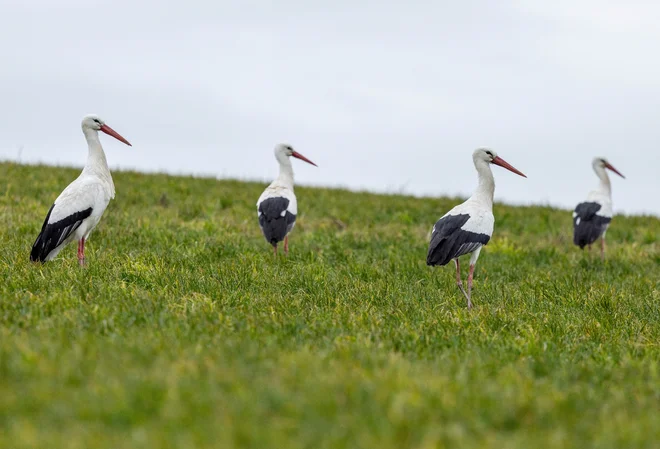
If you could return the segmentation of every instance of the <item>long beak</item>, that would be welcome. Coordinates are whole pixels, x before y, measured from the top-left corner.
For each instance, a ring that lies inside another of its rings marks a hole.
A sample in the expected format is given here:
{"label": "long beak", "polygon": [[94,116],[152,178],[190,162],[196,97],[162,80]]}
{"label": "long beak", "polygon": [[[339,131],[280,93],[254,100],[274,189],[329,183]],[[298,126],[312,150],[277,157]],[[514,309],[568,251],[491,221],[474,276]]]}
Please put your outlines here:
{"label": "long beak", "polygon": [[103,132],[130,146],[132,146],[126,139],[107,125],[103,124],[99,130]]}
{"label": "long beak", "polygon": [[310,160],[306,158],[306,157],[295,151],[293,151],[292,154],[293,157],[300,159],[310,164],[318,167],[317,165]]}
{"label": "long beak", "polygon": [[620,176],[625,179],[625,176],[623,175],[616,169],[610,164],[607,162],[605,162],[605,167],[612,171]]}
{"label": "long beak", "polygon": [[492,164],[498,165],[506,169],[523,177],[527,178],[526,175],[521,172],[508,163],[504,160],[498,156],[492,160]]}

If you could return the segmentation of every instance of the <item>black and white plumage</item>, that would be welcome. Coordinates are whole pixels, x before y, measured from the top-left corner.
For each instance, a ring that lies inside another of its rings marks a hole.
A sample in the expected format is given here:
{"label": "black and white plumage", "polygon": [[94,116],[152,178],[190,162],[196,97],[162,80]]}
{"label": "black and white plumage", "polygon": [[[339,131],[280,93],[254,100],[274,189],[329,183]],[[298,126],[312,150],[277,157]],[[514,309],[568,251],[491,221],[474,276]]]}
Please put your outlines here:
{"label": "black and white plumage", "polygon": [[611,195],[611,184],[606,169],[610,169],[621,177],[625,178],[622,174],[611,165],[606,159],[596,157],[592,162],[592,166],[600,181],[598,188],[589,193],[586,201],[578,204],[573,213],[573,242],[582,249],[586,246],[590,247],[598,238],[601,238],[601,258],[604,258],[605,246],[605,236],[613,215]]}
{"label": "black and white plumage", "polygon": [[42,226],[41,231],[33,245],[30,255],[30,260],[34,262],[45,262],[51,260],[69,243],[74,240],[79,241],[78,252],[79,264],[84,265],[84,244],[87,239],[100,220],[109,202],[115,196],[115,190],[104,152],[99,139],[98,131],[102,131],[130,146],[130,143],[95,115],[87,115],[82,122],[82,129],[88,143],[89,150],[86,164],[78,178],[66,187],[58,197],[49,210]]}
{"label": "black and white plumage", "polygon": [[259,224],[266,239],[270,244],[276,246],[278,242],[283,241],[287,235],[291,232],[295,224],[296,216],[289,208],[291,201],[283,196],[266,198],[259,204],[258,209]]}
{"label": "black and white plumage", "polygon": [[[467,300],[468,308],[472,308],[471,295],[474,269],[482,247],[490,241],[494,227],[494,217],[492,212],[494,191],[495,186],[490,164],[496,164],[524,177],[526,176],[498,156],[495,151],[485,148],[474,150],[473,161],[478,174],[478,186],[475,192],[468,200],[452,209],[437,221],[432,231],[427,257],[427,265],[434,266],[443,266],[454,260],[456,268],[456,277],[457,285]],[[459,257],[471,253],[468,280],[468,292],[463,288],[460,273]]]}
{"label": "black and white plumage", "polygon": [[67,240],[91,214],[93,210],[92,206],[82,211],[76,212],[58,221],[54,221],[50,219],[55,204],[53,204],[50,209],[42,226],[42,229],[33,246],[31,251],[30,258],[33,261],[45,262],[50,255],[51,260],[59,251],[54,251],[58,248],[62,248]]}
{"label": "black and white plumage", "polygon": [[[441,266],[445,265],[454,259],[463,255],[471,253],[477,250],[482,246],[487,244],[491,237],[494,220],[484,217],[477,232],[469,231],[461,228],[466,225],[470,217],[469,213],[460,213],[457,215],[445,215],[435,224],[433,229],[427,257],[427,264],[433,266],[437,265]],[[473,220],[471,224],[476,224],[478,220]],[[486,221],[490,222],[489,229],[486,229],[488,225]]]}
{"label": "black and white plumage", "polygon": [[294,229],[297,213],[297,201],[294,191],[294,183],[293,170],[290,157],[295,157],[316,166],[313,162],[294,150],[290,145],[280,144],[275,147],[274,153],[280,167],[279,176],[264,191],[257,202],[257,209],[260,228],[265,238],[273,247],[274,253],[277,254],[277,246],[279,242],[284,241],[284,251],[288,254],[288,234]]}
{"label": "black and white plumage", "polygon": [[578,246],[582,249],[587,245],[594,243],[601,235],[604,235],[611,221],[611,217],[597,214],[602,208],[601,204],[594,202],[584,202],[577,205],[573,213],[573,217],[574,233],[573,238],[574,244]]}

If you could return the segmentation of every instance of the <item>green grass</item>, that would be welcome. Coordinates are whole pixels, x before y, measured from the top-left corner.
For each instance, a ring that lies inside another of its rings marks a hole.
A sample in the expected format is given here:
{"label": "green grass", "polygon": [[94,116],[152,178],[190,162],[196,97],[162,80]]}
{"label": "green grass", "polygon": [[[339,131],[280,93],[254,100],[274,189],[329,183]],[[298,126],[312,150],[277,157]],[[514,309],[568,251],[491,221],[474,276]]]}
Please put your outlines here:
{"label": "green grass", "polygon": [[571,213],[546,207],[495,206],[495,235],[478,260],[471,313],[455,285],[452,267],[431,269],[425,265],[428,236],[434,221],[459,200],[390,196],[298,187],[300,214],[291,239],[291,256],[274,259],[258,228],[255,204],[264,184],[121,172],[114,174],[117,194],[87,246],[88,267],[79,269],[73,244],[45,266],[29,264],[28,253],[52,201],[79,170],[2,164],[0,171],[0,448],[236,447],[265,448],[516,448],[657,447],[660,431],[660,219],[616,216],[608,233],[608,259],[602,264],[596,253],[581,252],[571,244]]}

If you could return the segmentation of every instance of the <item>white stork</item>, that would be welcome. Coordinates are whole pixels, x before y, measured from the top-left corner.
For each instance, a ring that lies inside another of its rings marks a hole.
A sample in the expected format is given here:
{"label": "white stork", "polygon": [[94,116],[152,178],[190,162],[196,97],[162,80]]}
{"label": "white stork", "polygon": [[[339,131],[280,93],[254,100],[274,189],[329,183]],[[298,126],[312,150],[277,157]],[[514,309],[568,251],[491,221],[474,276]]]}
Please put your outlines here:
{"label": "white stork", "polygon": [[593,158],[592,166],[600,181],[599,187],[595,190],[589,193],[586,201],[578,204],[573,213],[573,219],[574,231],[573,238],[574,244],[578,246],[582,249],[586,246],[590,249],[592,244],[601,236],[601,259],[604,260],[605,244],[605,234],[613,215],[611,193],[611,185],[608,174],[605,169],[607,168],[625,179],[626,178],[604,158]]}
{"label": "white stork", "polygon": [[[432,266],[438,265],[442,266],[454,260],[456,268],[456,279],[457,285],[467,300],[468,309],[472,307],[471,296],[474,269],[482,247],[488,243],[492,235],[494,224],[494,217],[492,212],[495,183],[490,164],[498,165],[526,178],[526,176],[498,156],[495,151],[485,148],[479,148],[473,152],[473,161],[478,174],[478,187],[472,196],[463,203],[455,207],[437,221],[433,228],[427,258],[427,265]],[[471,253],[469,273],[467,281],[468,287],[467,293],[463,287],[460,275],[459,256]]]}
{"label": "white stork", "polygon": [[288,235],[294,227],[297,213],[297,201],[294,192],[294,176],[290,156],[295,157],[315,166],[317,165],[297,152],[289,144],[278,144],[274,150],[275,157],[279,164],[279,176],[266,188],[257,201],[257,207],[259,224],[266,240],[273,246],[274,254],[277,255],[277,244],[284,239],[284,252],[288,255]]}
{"label": "white stork", "polygon": [[109,202],[115,195],[115,190],[104,152],[99,139],[98,130],[103,132],[130,146],[131,144],[96,115],[86,115],[82,121],[82,130],[88,144],[88,158],[82,172],[77,179],[67,186],[55,201],[48,212],[40,232],[31,250],[30,260],[34,262],[45,262],[53,259],[63,247],[73,240],[78,240],[78,261],[81,266],[85,264],[84,246],[86,240],[101,218]]}

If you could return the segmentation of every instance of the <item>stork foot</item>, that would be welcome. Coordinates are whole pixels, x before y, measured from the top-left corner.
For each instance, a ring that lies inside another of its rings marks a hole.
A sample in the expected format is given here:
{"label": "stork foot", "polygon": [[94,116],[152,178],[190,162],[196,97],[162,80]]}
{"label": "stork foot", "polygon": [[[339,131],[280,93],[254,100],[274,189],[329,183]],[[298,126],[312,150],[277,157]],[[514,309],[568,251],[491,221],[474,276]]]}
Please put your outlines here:
{"label": "stork foot", "polygon": [[458,282],[457,285],[461,292],[462,292],[468,303],[468,308],[471,308],[471,303],[470,298],[468,294],[464,288],[462,282]]}
{"label": "stork foot", "polygon": [[289,252],[288,243],[288,235],[286,235],[284,241],[284,252],[287,257]]}
{"label": "stork foot", "polygon": [[[456,282],[458,287],[463,294],[467,301],[468,307],[468,309],[471,309],[472,305],[470,298],[470,293],[466,292],[463,286],[460,275],[460,265],[457,257],[454,260],[456,268]],[[469,286],[470,288],[470,283]]]}

